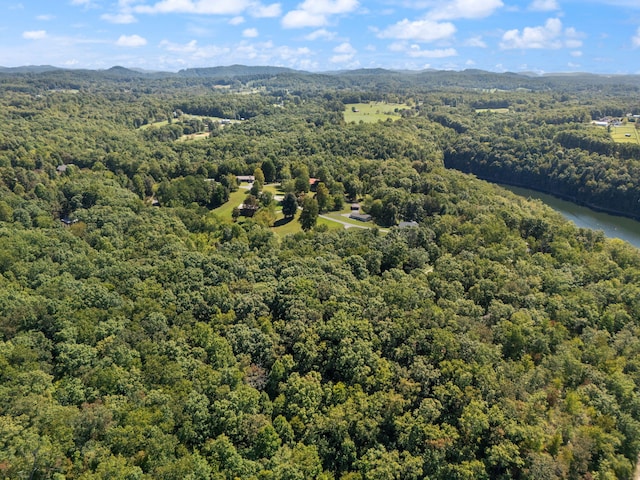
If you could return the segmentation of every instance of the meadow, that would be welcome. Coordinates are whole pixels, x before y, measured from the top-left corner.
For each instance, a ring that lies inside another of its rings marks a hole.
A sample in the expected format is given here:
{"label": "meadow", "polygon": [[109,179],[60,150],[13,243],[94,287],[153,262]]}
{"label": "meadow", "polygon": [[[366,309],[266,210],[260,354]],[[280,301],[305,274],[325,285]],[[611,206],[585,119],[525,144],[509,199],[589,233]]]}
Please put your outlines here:
{"label": "meadow", "polygon": [[611,126],[610,134],[613,140],[618,143],[631,143],[640,144],[640,136],[635,123],[629,123],[618,126]]}
{"label": "meadow", "polygon": [[401,118],[400,110],[411,108],[406,104],[379,102],[370,102],[368,103],[345,104],[344,118],[346,123],[354,122],[375,123],[379,121],[385,121],[388,119],[396,120]]}

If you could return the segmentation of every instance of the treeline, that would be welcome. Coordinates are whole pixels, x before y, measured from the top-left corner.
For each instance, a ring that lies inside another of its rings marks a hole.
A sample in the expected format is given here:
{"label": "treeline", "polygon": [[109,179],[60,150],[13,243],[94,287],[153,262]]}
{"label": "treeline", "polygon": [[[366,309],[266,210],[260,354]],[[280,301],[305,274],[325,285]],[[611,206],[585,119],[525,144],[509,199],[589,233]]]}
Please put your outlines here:
{"label": "treeline", "polygon": [[[633,143],[614,143],[606,128],[593,126],[583,123],[574,123],[583,113],[582,109],[576,110],[575,117],[564,114],[565,120],[559,121],[559,117],[552,112],[535,114],[530,107],[528,112],[512,112],[508,114],[476,114],[473,123],[461,113],[429,114],[430,118],[458,133],[442,143],[445,165],[493,181],[530,188],[553,194],[591,207],[631,217],[638,218],[637,206],[640,199],[640,185],[634,180],[640,172],[640,146]],[[537,122],[541,118],[553,115],[556,120]],[[459,126],[466,121],[464,128]]]}

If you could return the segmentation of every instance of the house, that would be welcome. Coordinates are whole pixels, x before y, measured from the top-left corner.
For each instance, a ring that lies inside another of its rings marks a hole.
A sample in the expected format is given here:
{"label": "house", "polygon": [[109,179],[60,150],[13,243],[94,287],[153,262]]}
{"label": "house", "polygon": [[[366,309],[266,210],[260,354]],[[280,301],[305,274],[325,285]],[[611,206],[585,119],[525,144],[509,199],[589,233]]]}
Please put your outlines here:
{"label": "house", "polygon": [[236,177],[238,182],[240,183],[244,182],[253,183],[255,179],[256,178],[252,175],[237,175]]}
{"label": "house", "polygon": [[309,182],[310,190],[312,191],[316,191],[316,189],[319,182],[320,184],[320,179],[318,178],[309,178]]}
{"label": "house", "polygon": [[259,206],[257,205],[248,205],[243,203],[241,204],[240,204],[238,208],[240,212],[240,215],[246,217],[253,217],[259,208]]}
{"label": "house", "polygon": [[73,219],[72,219],[68,217],[64,217],[59,220],[63,223],[63,225],[68,227],[78,222],[79,220],[75,218]]}
{"label": "house", "polygon": [[358,203],[355,203],[351,204],[351,212],[353,212],[358,213],[360,210],[360,205]]}
{"label": "house", "polygon": [[68,165],[64,164],[57,166],[56,171],[59,173],[63,173],[67,171]]}
{"label": "house", "polygon": [[364,222],[368,222],[372,220],[372,216],[368,214],[363,214],[355,212],[352,212],[349,216],[349,218],[360,221]]}

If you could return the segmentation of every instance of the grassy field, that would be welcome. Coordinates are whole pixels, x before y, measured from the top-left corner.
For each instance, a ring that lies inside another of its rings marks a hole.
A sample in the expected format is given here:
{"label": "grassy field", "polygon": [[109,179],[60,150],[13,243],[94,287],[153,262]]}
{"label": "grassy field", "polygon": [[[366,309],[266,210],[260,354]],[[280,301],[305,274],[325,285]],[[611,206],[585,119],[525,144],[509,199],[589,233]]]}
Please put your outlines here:
{"label": "grassy field", "polygon": [[351,213],[350,208],[346,208],[341,211],[328,212],[322,215],[356,226],[361,227],[367,227],[374,228],[377,226],[373,221],[365,222],[349,218],[348,216],[342,216],[345,214]]}
{"label": "grassy field", "polygon": [[371,102],[367,103],[347,104],[345,107],[344,118],[347,123],[352,122],[358,122],[362,121],[366,123],[374,123],[380,121],[385,121],[388,119],[396,120],[400,118],[399,110],[410,108],[407,104],[400,104],[380,102]]}
{"label": "grassy field", "polygon": [[199,140],[204,139],[209,137],[209,133],[207,132],[201,132],[203,133],[198,133],[194,134],[184,135],[177,140],[179,142],[189,141],[194,140]]}
{"label": "grassy field", "polygon": [[618,143],[631,143],[640,144],[640,136],[638,131],[635,127],[635,123],[629,123],[617,127],[613,126],[611,127],[610,134],[613,140]]}
{"label": "grassy field", "polygon": [[223,219],[232,219],[232,214],[233,208],[237,207],[243,202],[246,197],[248,190],[244,189],[240,189],[235,192],[230,193],[229,199],[226,203],[215,209],[211,211]]}
{"label": "grassy field", "polygon": [[509,113],[509,108],[498,108],[494,109],[476,109],[475,112],[478,113],[490,112],[493,113],[500,113],[502,114]]}
{"label": "grassy field", "polygon": [[[174,119],[174,123],[178,123],[182,120],[197,119],[203,120],[207,119],[216,120],[221,120],[214,117],[210,117],[197,115],[192,115],[184,114],[178,119]],[[153,127],[159,127],[164,126],[169,124],[168,120],[164,120],[162,121],[156,122],[140,126],[139,128],[144,130]]]}
{"label": "grassy field", "polygon": [[[281,238],[289,234],[297,233],[302,231],[300,224],[298,220],[299,212],[295,215],[294,219],[285,221],[284,217],[281,212],[281,208],[279,206],[276,211],[276,221],[272,230],[277,236]],[[231,221],[233,208],[241,204],[246,197],[248,190],[241,187],[239,190],[230,194],[229,199],[225,204],[211,211],[222,219]],[[325,225],[331,230],[344,228],[343,224],[319,217],[317,225]],[[277,184],[266,185],[264,189],[275,194],[277,191]],[[331,215],[338,215],[334,217],[346,221],[350,220],[340,216],[339,212],[335,212]],[[364,225],[361,221],[355,224]],[[242,216],[238,222],[243,221]]]}

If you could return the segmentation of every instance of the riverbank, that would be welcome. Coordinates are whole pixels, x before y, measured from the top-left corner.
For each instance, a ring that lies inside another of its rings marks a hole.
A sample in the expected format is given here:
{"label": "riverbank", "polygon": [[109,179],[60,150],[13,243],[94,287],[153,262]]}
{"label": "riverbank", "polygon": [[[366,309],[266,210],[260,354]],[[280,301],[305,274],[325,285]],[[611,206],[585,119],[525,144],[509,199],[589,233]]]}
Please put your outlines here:
{"label": "riverbank", "polygon": [[612,238],[619,238],[628,242],[638,248],[640,248],[640,222],[631,218],[611,214],[601,211],[597,211],[588,207],[545,193],[531,189],[503,184],[496,184],[522,197],[537,199],[541,201],[563,215],[568,220],[572,222],[577,226],[583,228],[588,228],[594,230],[602,230],[607,237]]}

